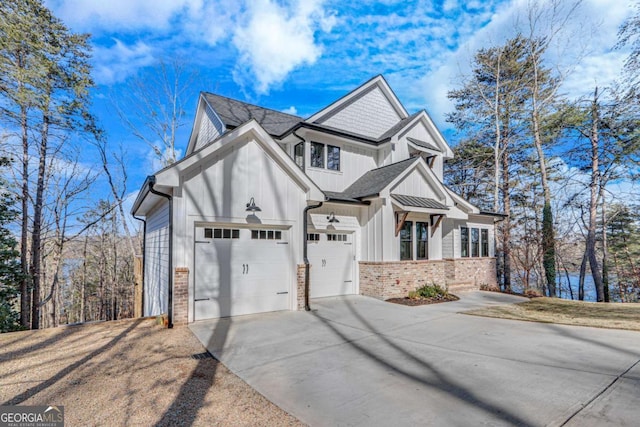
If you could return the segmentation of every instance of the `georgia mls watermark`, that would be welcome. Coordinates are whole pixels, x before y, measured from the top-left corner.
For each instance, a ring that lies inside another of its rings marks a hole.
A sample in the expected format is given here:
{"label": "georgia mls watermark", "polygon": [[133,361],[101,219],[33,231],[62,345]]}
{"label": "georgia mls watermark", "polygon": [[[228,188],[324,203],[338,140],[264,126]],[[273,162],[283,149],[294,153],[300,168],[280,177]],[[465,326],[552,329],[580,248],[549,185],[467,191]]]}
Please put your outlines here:
{"label": "georgia mls watermark", "polygon": [[64,406],[0,406],[0,427],[64,427]]}

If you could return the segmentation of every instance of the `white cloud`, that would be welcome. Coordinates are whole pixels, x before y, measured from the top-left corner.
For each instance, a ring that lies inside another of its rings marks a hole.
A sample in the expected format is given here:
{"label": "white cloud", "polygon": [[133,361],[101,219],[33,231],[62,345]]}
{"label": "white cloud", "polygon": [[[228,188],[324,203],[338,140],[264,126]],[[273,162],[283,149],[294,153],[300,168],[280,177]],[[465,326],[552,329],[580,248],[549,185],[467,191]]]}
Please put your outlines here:
{"label": "white cloud", "polygon": [[120,29],[138,29],[151,28],[156,30],[167,29],[173,16],[186,8],[198,5],[200,0],[156,0],[152,1],[118,0],[98,1],[88,0],[46,0],[47,6],[55,10],[57,15],[67,24],[78,30],[85,31],[93,31],[97,28]]}
{"label": "white cloud", "polygon": [[[619,75],[621,65],[626,53],[612,50],[616,40],[618,28],[631,12],[630,1],[608,0],[586,0],[569,21],[561,25],[562,30],[557,34],[555,42],[548,53],[548,66],[563,70],[567,75],[562,91],[571,98],[577,98],[592,90],[595,85],[605,86],[612,83]],[[420,79],[418,86],[422,88],[421,97],[432,112],[435,120],[442,129],[450,126],[444,120],[446,113],[452,111],[453,105],[446,97],[446,92],[461,85],[460,76],[469,73],[472,57],[478,49],[500,44],[520,31],[527,35],[529,30],[526,14],[530,0],[513,0],[499,5],[486,24],[478,27],[478,21],[468,20],[464,25],[460,20],[453,23],[459,28],[466,28],[470,30],[460,34],[457,47],[446,54],[438,57],[441,63],[433,63],[433,68]],[[541,31],[550,26],[548,0],[540,0],[541,10],[547,13],[538,25]],[[571,2],[560,2],[561,10],[567,11]],[[420,102],[415,96],[411,103]]]}
{"label": "white cloud", "polygon": [[94,78],[96,83],[107,85],[120,82],[132,75],[140,68],[150,65],[157,61],[152,47],[143,42],[139,41],[132,45],[127,45],[118,39],[114,39],[114,44],[109,47],[99,46],[94,49]]}
{"label": "white cloud", "polygon": [[258,0],[250,3],[245,21],[236,28],[233,38],[233,42],[240,54],[234,77],[237,83],[244,85],[255,80],[255,88],[258,93],[267,93],[272,85],[281,83],[293,69],[305,64],[313,64],[322,53],[322,47],[314,41],[316,31],[330,31],[334,24],[336,18],[323,12],[322,1],[299,0],[289,7],[282,6],[270,0]]}
{"label": "white cloud", "polygon": [[291,106],[283,110],[280,110],[284,113],[293,115],[297,115],[298,113],[298,112],[295,106]]}

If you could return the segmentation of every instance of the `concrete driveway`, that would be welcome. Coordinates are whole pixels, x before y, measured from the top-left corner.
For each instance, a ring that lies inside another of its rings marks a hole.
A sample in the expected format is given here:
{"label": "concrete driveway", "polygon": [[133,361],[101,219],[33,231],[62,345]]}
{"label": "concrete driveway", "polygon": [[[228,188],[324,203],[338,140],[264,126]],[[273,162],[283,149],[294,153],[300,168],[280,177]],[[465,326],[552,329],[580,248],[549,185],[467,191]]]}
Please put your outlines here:
{"label": "concrete driveway", "polygon": [[640,333],[634,332],[513,321],[463,315],[458,312],[482,306],[518,302],[521,298],[489,292],[470,292],[462,295],[458,302],[417,307],[400,306],[361,296],[353,296],[312,300],[312,312],[281,312],[197,322],[189,326],[211,353],[251,386],[283,409],[312,426],[358,425],[404,426],[547,425],[637,425],[640,415]]}

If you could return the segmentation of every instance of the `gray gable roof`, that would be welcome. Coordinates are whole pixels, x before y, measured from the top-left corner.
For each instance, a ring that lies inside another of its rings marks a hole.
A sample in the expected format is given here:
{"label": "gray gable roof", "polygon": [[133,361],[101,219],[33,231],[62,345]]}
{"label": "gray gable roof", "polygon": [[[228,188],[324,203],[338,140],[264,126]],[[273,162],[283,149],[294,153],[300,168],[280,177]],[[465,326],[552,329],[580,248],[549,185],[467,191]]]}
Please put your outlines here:
{"label": "gray gable roof", "polygon": [[401,204],[405,206],[409,206],[413,207],[433,209],[448,210],[447,206],[433,199],[413,196],[402,195],[394,194],[390,196]]}
{"label": "gray gable roof", "polygon": [[411,137],[407,137],[407,140],[412,143],[418,146],[432,150],[438,152],[443,152],[438,147],[425,141],[419,140]]}
{"label": "gray gable roof", "polygon": [[344,190],[343,195],[350,198],[356,199],[379,194],[387,186],[404,171],[414,163],[419,158],[411,158],[409,159],[369,171]]}
{"label": "gray gable roof", "polygon": [[419,111],[401,120],[389,129],[378,138],[378,142],[384,142],[390,138],[403,128],[403,127],[421,113],[421,111]]}
{"label": "gray gable roof", "polygon": [[303,118],[274,110],[261,107],[218,95],[207,93],[203,93],[206,100],[218,115],[227,128],[234,128],[253,119],[255,119],[271,136],[280,136],[303,120]]}

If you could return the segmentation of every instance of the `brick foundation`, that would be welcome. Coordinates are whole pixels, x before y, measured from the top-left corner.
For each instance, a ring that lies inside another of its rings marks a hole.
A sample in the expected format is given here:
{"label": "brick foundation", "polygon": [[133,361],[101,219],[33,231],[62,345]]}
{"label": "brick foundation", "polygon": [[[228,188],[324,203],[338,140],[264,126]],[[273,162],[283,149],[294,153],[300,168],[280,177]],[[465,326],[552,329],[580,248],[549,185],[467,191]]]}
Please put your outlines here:
{"label": "brick foundation", "polygon": [[173,326],[182,326],[187,325],[188,319],[188,289],[189,269],[186,267],[177,267],[174,271],[173,296]]}
{"label": "brick foundation", "polygon": [[468,289],[479,289],[482,284],[496,284],[496,269],[495,258],[475,258],[471,259],[455,259],[412,261],[374,262],[359,262],[360,276],[360,294],[384,300],[389,298],[402,297],[406,296],[409,292],[425,285],[437,284],[443,286],[463,285]]}
{"label": "brick foundation", "polygon": [[305,283],[305,274],[306,268],[304,264],[298,264],[297,267],[297,310],[303,310],[305,303],[304,297]]}

